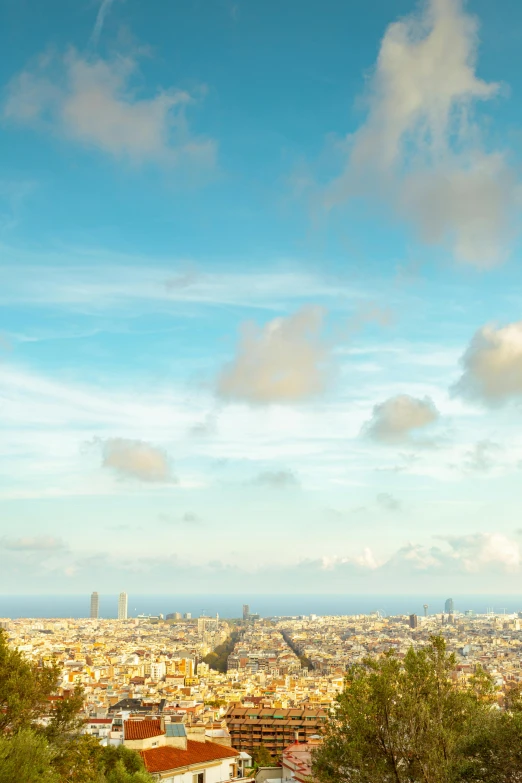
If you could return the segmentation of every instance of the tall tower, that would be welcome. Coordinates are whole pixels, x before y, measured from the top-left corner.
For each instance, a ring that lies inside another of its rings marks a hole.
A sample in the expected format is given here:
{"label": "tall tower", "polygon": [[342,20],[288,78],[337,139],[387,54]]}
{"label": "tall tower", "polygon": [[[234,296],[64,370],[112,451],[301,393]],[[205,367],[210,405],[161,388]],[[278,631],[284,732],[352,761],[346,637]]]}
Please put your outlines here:
{"label": "tall tower", "polygon": [[424,617],[427,617],[428,615],[428,604],[424,604],[423,606],[424,612]]}
{"label": "tall tower", "polygon": [[411,629],[416,629],[418,626],[418,618],[416,614],[411,614],[409,617],[409,625]]}
{"label": "tall tower", "polygon": [[248,619],[249,611],[249,605],[245,604],[243,606],[243,620],[247,620]]}
{"label": "tall tower", "polygon": [[90,608],[90,619],[98,619],[99,615],[99,596],[98,592],[94,591],[91,595]]}
{"label": "tall tower", "polygon": [[118,620],[126,620],[128,612],[128,597],[126,592],[122,592],[119,594],[118,607]]}
{"label": "tall tower", "polygon": [[445,603],[445,613],[453,615],[454,613],[454,602],[452,598],[448,598]]}

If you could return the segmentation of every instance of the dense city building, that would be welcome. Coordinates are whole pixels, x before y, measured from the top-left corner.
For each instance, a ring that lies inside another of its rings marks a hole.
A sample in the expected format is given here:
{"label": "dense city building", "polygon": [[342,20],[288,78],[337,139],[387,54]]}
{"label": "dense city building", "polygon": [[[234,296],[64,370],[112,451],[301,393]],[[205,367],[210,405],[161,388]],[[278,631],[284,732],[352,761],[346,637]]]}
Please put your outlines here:
{"label": "dense city building", "polygon": [[225,715],[225,719],[230,735],[233,747],[250,753],[262,743],[273,757],[279,757],[285,747],[295,742],[306,742],[323,731],[327,713],[322,709],[299,708],[287,709],[269,707],[263,708],[231,706]]}

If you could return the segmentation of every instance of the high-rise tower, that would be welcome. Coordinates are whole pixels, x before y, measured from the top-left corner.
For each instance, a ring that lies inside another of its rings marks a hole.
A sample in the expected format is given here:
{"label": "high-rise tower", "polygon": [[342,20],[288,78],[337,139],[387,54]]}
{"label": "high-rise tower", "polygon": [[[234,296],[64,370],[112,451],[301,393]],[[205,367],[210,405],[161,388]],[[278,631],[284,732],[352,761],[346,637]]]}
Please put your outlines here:
{"label": "high-rise tower", "polygon": [[452,598],[448,598],[445,603],[445,613],[450,614],[454,614],[454,602]]}
{"label": "high-rise tower", "polygon": [[243,606],[243,613],[242,611],[243,616],[243,620],[247,620],[249,615],[249,605],[245,604]]}
{"label": "high-rise tower", "polygon": [[128,612],[128,597],[126,592],[122,592],[119,594],[118,607],[118,620],[126,620]]}
{"label": "high-rise tower", "polygon": [[98,592],[94,591],[91,595],[90,608],[90,617],[93,619],[98,619],[99,615],[99,596]]}

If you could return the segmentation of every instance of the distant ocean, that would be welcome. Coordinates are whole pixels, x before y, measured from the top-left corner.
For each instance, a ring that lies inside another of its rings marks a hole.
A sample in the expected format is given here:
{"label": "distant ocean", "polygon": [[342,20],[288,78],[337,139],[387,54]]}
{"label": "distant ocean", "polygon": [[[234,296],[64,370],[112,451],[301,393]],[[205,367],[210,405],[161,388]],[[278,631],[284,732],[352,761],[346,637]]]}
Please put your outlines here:
{"label": "distant ocean", "polygon": [[[252,613],[257,613],[263,617],[276,616],[315,615],[341,615],[368,614],[379,610],[383,615],[414,614],[423,615],[423,603],[429,604],[428,613],[438,613],[443,610],[445,601],[450,596],[372,595],[329,595],[325,594],[303,595],[239,595],[200,594],[146,595],[129,593],[128,608],[129,616],[167,614],[172,612],[191,613],[194,618],[202,615],[213,616],[217,613],[223,618],[236,618],[242,616],[242,604],[248,604]],[[90,595],[40,595],[0,595],[0,617],[15,618],[83,618],[89,616],[90,604]],[[484,613],[490,609],[499,614],[522,611],[522,596],[480,595],[452,595],[456,611],[472,610],[476,613]],[[109,619],[117,617],[117,594],[100,594],[100,617]]]}

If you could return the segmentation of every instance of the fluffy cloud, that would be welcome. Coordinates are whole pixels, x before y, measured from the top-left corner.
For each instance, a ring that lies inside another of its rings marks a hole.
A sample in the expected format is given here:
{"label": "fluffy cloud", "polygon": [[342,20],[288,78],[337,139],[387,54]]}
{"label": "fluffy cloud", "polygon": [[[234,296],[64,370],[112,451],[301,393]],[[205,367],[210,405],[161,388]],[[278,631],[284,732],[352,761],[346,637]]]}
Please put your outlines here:
{"label": "fluffy cloud", "polygon": [[298,480],[292,471],[281,470],[279,471],[264,471],[257,475],[253,481],[256,485],[279,489],[294,487],[298,486],[299,484]]}
{"label": "fluffy cloud", "polygon": [[522,321],[498,328],[488,324],[476,332],[461,361],[464,370],[460,379],[453,389],[454,393],[494,406],[522,397]]}
{"label": "fluffy cloud", "polygon": [[330,349],[323,337],[324,310],[316,306],[305,306],[291,316],[276,318],[261,328],[251,322],[244,325],[236,357],[221,373],[217,382],[217,392],[223,399],[244,401],[252,404],[285,403],[309,399],[325,390],[329,379]]}
{"label": "fluffy cloud", "polygon": [[388,399],[382,403],[374,406],[372,417],[363,427],[363,433],[374,440],[385,443],[393,443],[407,440],[412,433],[429,425],[439,419],[439,413],[429,396],[422,399],[415,398],[408,395],[399,395]]}
{"label": "fluffy cloud", "polygon": [[461,0],[427,0],[420,16],[414,15],[390,25],[384,35],[371,85],[366,123],[348,141],[348,162],[343,174],[331,184],[326,193],[326,206],[331,207],[360,194],[387,198],[400,215],[413,223],[424,241],[431,243],[449,243],[457,259],[481,267],[487,267],[502,261],[507,251],[520,190],[502,152],[483,152],[476,123],[469,121],[473,102],[488,100],[498,94],[500,85],[479,80],[475,72],[478,43],[477,20],[463,12]]}
{"label": "fluffy cloud", "polygon": [[175,89],[159,92],[150,98],[138,98],[131,87],[132,79],[137,70],[137,61],[131,56],[113,58],[110,62],[99,58],[87,59],[72,49],[62,58],[42,55],[35,67],[19,73],[9,84],[4,110],[5,118],[23,124],[34,125],[117,157],[124,157],[134,162],[155,161],[170,164],[189,162],[208,165],[214,162],[215,147],[212,141],[194,137],[189,130],[185,115],[186,107],[195,100],[186,92]]}
{"label": "fluffy cloud", "polygon": [[450,537],[445,539],[451,547],[456,557],[461,563],[465,570],[469,572],[478,572],[488,567],[497,567],[509,571],[517,570],[522,564],[520,548],[517,542],[513,541],[503,534],[499,533],[483,533],[457,537]]}
{"label": "fluffy cloud", "polygon": [[99,442],[101,446],[103,459],[102,464],[104,468],[113,469],[120,477],[133,478],[145,482],[160,482],[171,483],[176,481],[168,456],[165,451],[143,441],[120,438],[111,438]]}
{"label": "fluffy cloud", "polygon": [[66,546],[63,541],[51,536],[26,536],[28,537],[8,538],[3,538],[0,542],[0,546],[5,549],[13,551],[30,552],[53,552],[63,550]]}

